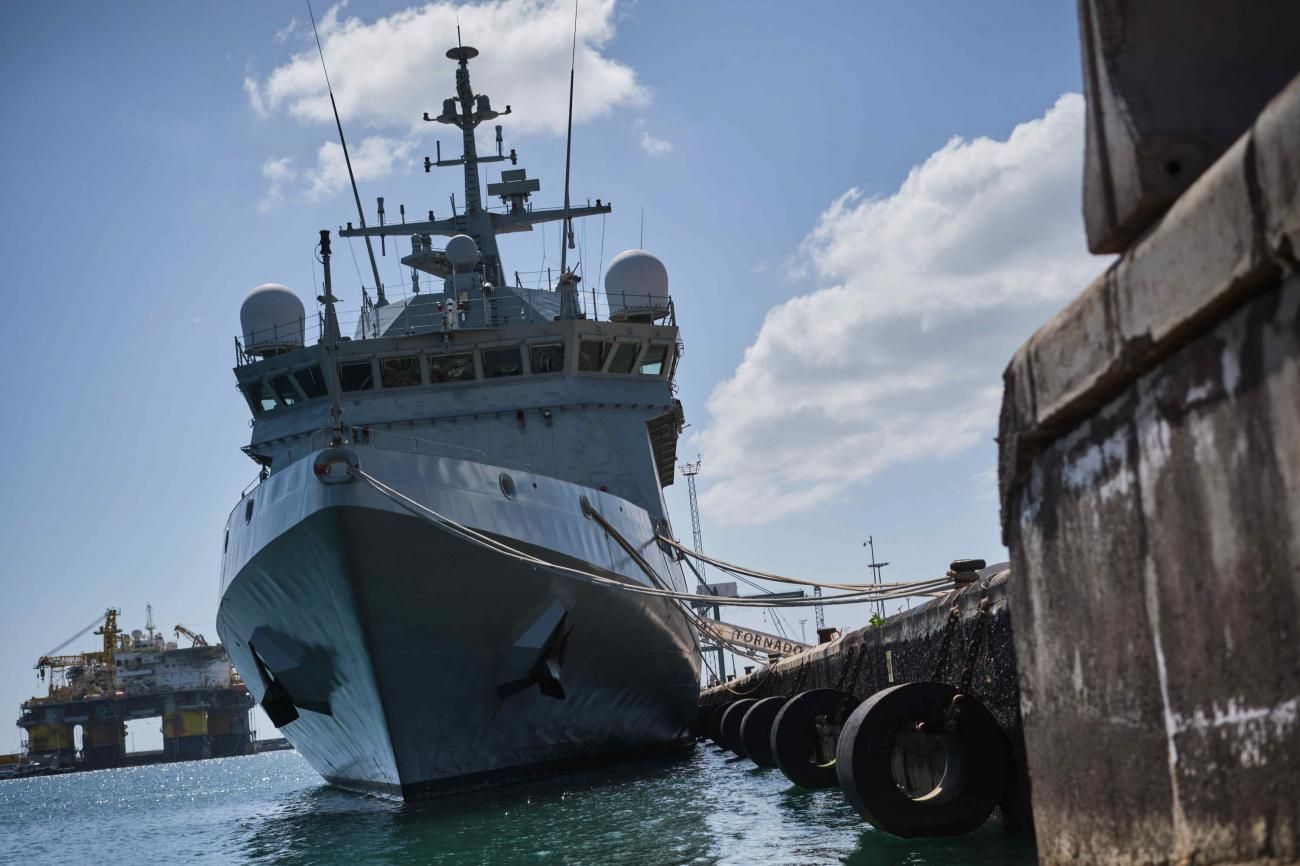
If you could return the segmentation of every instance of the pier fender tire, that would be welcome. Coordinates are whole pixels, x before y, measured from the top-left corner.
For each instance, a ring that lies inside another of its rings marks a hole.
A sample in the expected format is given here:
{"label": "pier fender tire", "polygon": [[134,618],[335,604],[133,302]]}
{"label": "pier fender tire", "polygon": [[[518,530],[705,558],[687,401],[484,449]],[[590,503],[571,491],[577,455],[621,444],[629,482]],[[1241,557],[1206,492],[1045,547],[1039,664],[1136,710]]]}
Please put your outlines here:
{"label": "pier fender tire", "polygon": [[740,728],[746,711],[756,703],[756,699],[747,698],[734,701],[721,716],[719,728],[720,735],[719,744],[740,757],[746,756],[740,741]]}
{"label": "pier fender tire", "polygon": [[946,762],[938,785],[929,792],[913,799],[896,782],[893,768],[895,747],[899,734],[915,730],[917,721],[926,721],[936,725],[957,692],[953,687],[938,683],[922,682],[898,685],[878,692],[856,708],[843,728],[837,748],[836,772],[841,788],[852,805],[876,829],[904,838],[962,835],[982,826],[1002,797],[1006,782],[1010,747],[995,718],[977,699],[968,695],[962,697],[960,723],[955,731],[940,733]]}
{"label": "pier fender tire", "polygon": [[773,722],[769,742],[774,762],[790,781],[801,787],[811,789],[830,787],[837,785],[836,760],[833,751],[828,761],[820,763],[815,759],[818,746],[818,718],[824,718],[832,722],[845,719],[859,702],[852,695],[835,689],[823,688],[803,692],[789,699],[780,709]]}
{"label": "pier fender tire", "polygon": [[740,732],[741,745],[746,754],[757,766],[774,770],[777,766],[771,750],[770,737],[773,724],[777,714],[789,698],[783,695],[759,699],[747,710],[741,723]]}
{"label": "pier fender tire", "polygon": [[704,721],[703,728],[703,733],[706,738],[719,745],[720,732],[719,729],[722,716],[730,705],[730,702],[720,703],[709,708],[709,712]]}

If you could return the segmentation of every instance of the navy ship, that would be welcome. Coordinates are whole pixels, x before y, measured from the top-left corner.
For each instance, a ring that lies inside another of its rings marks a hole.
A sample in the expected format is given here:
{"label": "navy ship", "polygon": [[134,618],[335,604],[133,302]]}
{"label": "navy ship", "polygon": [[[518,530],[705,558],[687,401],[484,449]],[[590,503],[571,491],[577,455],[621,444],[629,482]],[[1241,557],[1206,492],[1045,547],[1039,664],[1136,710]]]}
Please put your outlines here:
{"label": "navy ship", "polygon": [[[463,155],[424,164],[463,169],[463,200],[442,218],[384,223],[346,228],[339,235],[409,245],[410,285],[395,299],[375,275],[375,298],[363,287],[360,309],[344,335],[329,273],[330,235],[322,231],[318,253],[326,286],[311,316],[295,293],[277,283],[260,286],[243,303],[234,374],[251,413],[252,439],[243,450],[260,468],[258,478],[229,515],[223,545],[218,631],[253,694],[282,733],[325,779],[342,787],[412,799],[636,756],[686,744],[698,701],[700,656],[691,628],[672,598],[627,589],[687,590],[681,563],[655,536],[671,534],[661,488],[672,483],[683,414],[672,381],[682,350],[664,264],[647,252],[632,249],[612,259],[600,294],[584,289],[563,251],[560,273],[533,286],[504,268],[497,237],[554,221],[572,245],[572,219],[610,213],[608,202],[570,207],[567,174],[564,208],[533,208],[540,186],[503,147],[498,124],[495,156],[477,154],[476,128],[505,114],[470,87],[471,46],[446,53],[456,64],[456,89],[433,121],[461,130]],[[496,181],[479,188],[483,163],[510,163]]]}

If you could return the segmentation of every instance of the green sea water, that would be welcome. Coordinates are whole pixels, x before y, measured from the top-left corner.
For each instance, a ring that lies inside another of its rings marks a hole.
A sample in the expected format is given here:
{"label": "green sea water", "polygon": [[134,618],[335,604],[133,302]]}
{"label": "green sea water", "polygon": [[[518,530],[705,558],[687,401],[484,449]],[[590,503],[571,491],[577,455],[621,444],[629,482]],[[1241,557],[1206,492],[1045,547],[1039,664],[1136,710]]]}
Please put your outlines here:
{"label": "green sea water", "polygon": [[0,863],[29,864],[147,863],[368,864],[648,864],[835,864],[979,866],[1027,866],[1036,862],[1032,846],[991,826],[962,839],[900,840],[875,831],[861,820],[837,790],[807,791],[792,787],[778,771],[762,770],[702,743],[682,757],[559,777],[513,788],[408,805],[346,792],[327,786],[295,752],[5,781],[0,782]]}

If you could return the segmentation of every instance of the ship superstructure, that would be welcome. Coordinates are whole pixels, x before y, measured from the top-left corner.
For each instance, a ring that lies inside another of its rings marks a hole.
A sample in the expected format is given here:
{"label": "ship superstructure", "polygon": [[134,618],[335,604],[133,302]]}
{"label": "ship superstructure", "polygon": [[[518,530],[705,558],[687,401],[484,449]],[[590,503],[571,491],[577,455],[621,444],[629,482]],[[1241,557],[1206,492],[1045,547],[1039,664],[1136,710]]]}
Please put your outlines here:
{"label": "ship superstructure", "polygon": [[561,268],[554,284],[530,288],[503,264],[496,236],[555,221],[569,238],[571,219],[612,210],[601,202],[552,210],[532,207],[541,184],[513,166],[486,188],[499,207],[481,200],[480,163],[518,163],[496,126],[497,155],[478,156],[474,129],[505,114],[470,87],[471,46],[457,46],[447,56],[457,62],[455,94],[431,120],[462,131],[463,155],[425,164],[463,169],[463,199],[443,218],[344,229],[341,236],[409,243],[410,292],[399,299],[377,284],[345,336],[329,276],[330,237],[322,231],[320,252],[326,279],[320,314],[309,319],[296,295],[279,285],[261,286],[243,304],[235,376],[252,413],[253,434],[245,452],[262,468],[259,482],[233,510],[225,532],[219,630],[270,718],[323,775],[343,786],[409,797],[628,755],[684,741],[698,694],[698,655],[689,627],[669,598],[614,592],[576,574],[684,591],[681,564],[654,537],[669,530],[661,488],[671,483],[683,414],[671,384],[681,349],[664,265],[640,249],[617,256],[606,271],[604,296],[581,290],[577,269]]}

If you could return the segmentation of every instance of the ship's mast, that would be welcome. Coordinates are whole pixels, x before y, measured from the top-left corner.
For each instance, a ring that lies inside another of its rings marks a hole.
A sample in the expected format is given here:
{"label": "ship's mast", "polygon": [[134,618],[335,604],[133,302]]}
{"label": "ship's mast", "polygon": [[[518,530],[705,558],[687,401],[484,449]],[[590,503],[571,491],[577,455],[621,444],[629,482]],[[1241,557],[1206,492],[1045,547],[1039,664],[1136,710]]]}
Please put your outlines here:
{"label": "ship's mast", "polygon": [[[476,48],[459,44],[445,55],[458,63],[455,96],[443,100],[442,111],[436,117],[424,112],[423,120],[453,125],[462,131],[463,153],[461,157],[444,159],[439,144],[436,158],[424,158],[425,172],[435,167],[461,166],[463,170],[464,202],[460,212],[438,220],[430,210],[428,220],[356,228],[350,223],[338,233],[342,237],[385,237],[419,235],[452,236],[465,233],[474,239],[481,253],[485,279],[496,284],[497,290],[508,289],[496,239],[497,234],[529,230],[536,224],[562,220],[565,244],[571,235],[572,219],[610,213],[613,206],[598,199],[594,205],[573,206],[568,195],[569,160],[566,154],[566,191],[564,208],[533,208],[527,201],[530,194],[539,190],[538,180],[525,178],[523,171],[503,172],[502,184],[488,184],[489,195],[501,195],[510,206],[503,211],[489,212],[484,208],[479,175],[480,164],[507,161],[517,165],[517,151],[504,152],[501,125],[496,126],[496,155],[482,156],[477,153],[475,130],[480,123],[512,113],[509,104],[500,112],[493,110],[488,95],[474,93],[471,85],[468,62],[479,54]],[[436,253],[431,260],[417,253],[404,259],[402,263],[445,278]],[[569,131],[571,141],[574,70],[571,64]],[[576,285],[570,300],[571,316],[576,316]],[[562,251],[563,264],[567,270],[567,255]]]}
{"label": "ship's mast", "polygon": [[456,91],[461,103],[461,121],[457,125],[463,130],[463,151],[465,204],[466,215],[477,213],[481,208],[480,179],[478,173],[478,157],[476,148],[475,129],[483,120],[495,118],[499,114],[490,111],[476,112],[474,94],[470,85],[468,59],[477,55],[477,51],[472,48],[466,49],[460,42],[460,31],[458,26],[458,48],[448,52],[448,56],[459,61],[456,76]]}

